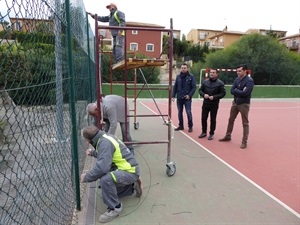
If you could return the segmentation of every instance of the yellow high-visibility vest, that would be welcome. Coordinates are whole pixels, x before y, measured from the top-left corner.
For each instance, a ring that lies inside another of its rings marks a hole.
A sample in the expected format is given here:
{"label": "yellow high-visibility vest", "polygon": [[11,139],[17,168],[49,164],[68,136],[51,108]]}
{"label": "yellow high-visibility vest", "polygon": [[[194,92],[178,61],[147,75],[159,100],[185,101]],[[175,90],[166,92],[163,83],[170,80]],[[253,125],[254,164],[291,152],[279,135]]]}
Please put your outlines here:
{"label": "yellow high-visibility vest", "polygon": [[[117,15],[117,11],[118,13],[117,9],[114,14],[114,18],[116,19],[119,24],[120,27],[120,20]],[[125,31],[123,30],[121,34],[122,35],[124,36],[125,35]]]}

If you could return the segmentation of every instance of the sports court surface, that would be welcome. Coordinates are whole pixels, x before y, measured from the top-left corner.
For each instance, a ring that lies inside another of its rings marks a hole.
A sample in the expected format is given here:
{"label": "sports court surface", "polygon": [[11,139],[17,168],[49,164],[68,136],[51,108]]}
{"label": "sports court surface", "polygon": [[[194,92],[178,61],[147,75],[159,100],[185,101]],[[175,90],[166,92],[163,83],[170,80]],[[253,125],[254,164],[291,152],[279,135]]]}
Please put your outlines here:
{"label": "sports court surface", "polygon": [[[192,106],[194,125],[193,133],[188,133],[186,126],[184,131],[174,131],[170,156],[172,162],[176,163],[176,173],[171,177],[166,176],[167,144],[144,144],[135,146],[136,157],[141,167],[143,186],[143,195],[140,199],[134,196],[122,199],[124,210],[121,216],[108,224],[188,224],[192,225],[201,224],[218,224],[264,225],[268,224],[295,225],[300,225],[300,99],[252,99],[249,118],[250,124],[250,132],[247,149],[239,149],[242,133],[242,128],[240,116],[237,117],[231,141],[226,143],[217,141],[225,134],[231,103],[230,99],[221,100],[217,121],[217,127],[214,140],[201,139],[197,138],[201,131],[201,125],[200,121],[202,101],[195,98]],[[131,133],[134,140],[139,141],[148,141],[167,140],[167,128],[160,117],[138,117],[139,128],[134,130],[131,122]],[[89,183],[83,202],[85,214],[83,224],[99,224],[98,219],[99,215],[105,211],[106,207],[102,202],[101,191],[95,183]],[[137,114],[157,114],[158,112],[153,100],[138,99],[137,108]],[[161,114],[167,114],[168,100],[156,100]],[[172,119],[174,127],[178,126],[176,103],[172,103]]]}

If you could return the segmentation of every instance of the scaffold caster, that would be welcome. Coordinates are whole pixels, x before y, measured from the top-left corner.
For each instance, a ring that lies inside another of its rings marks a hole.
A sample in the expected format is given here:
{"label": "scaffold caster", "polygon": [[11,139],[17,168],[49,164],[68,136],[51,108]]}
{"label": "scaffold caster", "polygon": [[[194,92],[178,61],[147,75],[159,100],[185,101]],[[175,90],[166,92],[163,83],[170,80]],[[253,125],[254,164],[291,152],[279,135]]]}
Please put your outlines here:
{"label": "scaffold caster", "polygon": [[175,174],[176,170],[176,165],[172,162],[166,164],[167,167],[166,172],[167,176],[171,177],[172,176]]}
{"label": "scaffold caster", "polygon": [[134,123],[134,129],[137,130],[138,130],[139,126],[139,122],[135,122],[137,123]]}

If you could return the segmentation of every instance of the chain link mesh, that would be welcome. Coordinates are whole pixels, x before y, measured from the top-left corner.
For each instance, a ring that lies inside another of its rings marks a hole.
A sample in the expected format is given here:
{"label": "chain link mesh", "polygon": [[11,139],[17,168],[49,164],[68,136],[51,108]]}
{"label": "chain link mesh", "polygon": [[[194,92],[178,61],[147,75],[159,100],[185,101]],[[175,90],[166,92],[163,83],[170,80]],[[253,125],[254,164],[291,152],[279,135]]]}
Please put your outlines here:
{"label": "chain link mesh", "polygon": [[[87,102],[91,102],[95,97],[90,94],[95,93],[94,70],[94,36],[88,21],[82,0],[67,1],[55,0],[48,1],[40,0],[0,0],[0,224],[76,224],[73,214],[81,200],[75,188],[79,182],[75,168],[82,172],[85,159],[84,149],[86,144],[80,137],[80,129],[87,124],[85,109]],[[70,25],[71,35],[66,31]],[[67,49],[70,40],[72,49]],[[70,18],[66,18],[68,7]],[[78,156],[78,160],[73,156],[75,152]],[[77,133],[72,132],[75,125]],[[74,89],[74,95],[72,95],[72,85]],[[75,111],[71,108],[75,104]]]}

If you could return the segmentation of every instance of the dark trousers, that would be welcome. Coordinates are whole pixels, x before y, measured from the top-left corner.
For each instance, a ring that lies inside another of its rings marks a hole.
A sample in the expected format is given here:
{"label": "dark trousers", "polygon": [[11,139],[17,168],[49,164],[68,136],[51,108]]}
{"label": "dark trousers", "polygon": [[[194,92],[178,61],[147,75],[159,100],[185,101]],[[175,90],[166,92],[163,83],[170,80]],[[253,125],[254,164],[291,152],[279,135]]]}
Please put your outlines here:
{"label": "dark trousers", "polygon": [[210,115],[210,130],[209,134],[212,135],[214,135],[214,132],[216,128],[216,119],[219,106],[219,104],[211,104],[203,103],[202,108],[202,116],[201,120],[202,124],[202,133],[207,133],[207,121],[209,113]]}
{"label": "dark trousers", "polygon": [[190,98],[189,100],[185,99],[177,99],[178,118],[179,122],[179,127],[184,127],[183,114],[183,108],[184,106],[186,111],[188,122],[188,127],[191,128],[193,127],[193,122],[191,108],[192,101]]}
{"label": "dark trousers", "polygon": [[124,45],[125,37],[123,36],[113,36],[113,50],[114,62],[117,63],[124,59]]}

